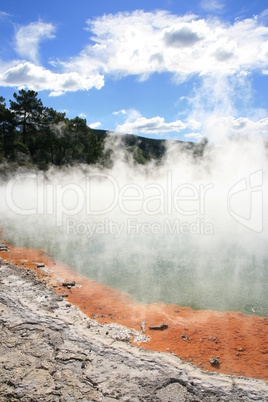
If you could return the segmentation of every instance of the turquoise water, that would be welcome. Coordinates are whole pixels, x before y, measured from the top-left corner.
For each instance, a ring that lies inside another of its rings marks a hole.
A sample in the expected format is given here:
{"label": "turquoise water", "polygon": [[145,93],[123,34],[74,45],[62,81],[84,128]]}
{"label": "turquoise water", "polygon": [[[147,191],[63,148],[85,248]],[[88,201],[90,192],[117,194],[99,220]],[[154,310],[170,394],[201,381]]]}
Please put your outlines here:
{"label": "turquoise water", "polygon": [[268,276],[268,258],[264,256],[258,256],[248,253],[238,247],[229,247],[220,245],[218,249],[214,246],[211,252],[202,250],[195,240],[173,236],[151,237],[142,238],[137,236],[121,239],[115,239],[108,236],[96,236],[89,239],[82,236],[73,236],[64,234],[47,226],[30,225],[25,222],[18,227],[11,221],[2,221],[5,239],[15,245],[43,249],[51,256],[69,265],[75,270],[87,277],[129,294],[133,299],[147,304],[161,301],[167,304],[177,304],[191,307],[195,309],[210,309],[222,311],[240,311],[247,314],[254,314],[262,316],[268,316],[268,294],[267,290]]}

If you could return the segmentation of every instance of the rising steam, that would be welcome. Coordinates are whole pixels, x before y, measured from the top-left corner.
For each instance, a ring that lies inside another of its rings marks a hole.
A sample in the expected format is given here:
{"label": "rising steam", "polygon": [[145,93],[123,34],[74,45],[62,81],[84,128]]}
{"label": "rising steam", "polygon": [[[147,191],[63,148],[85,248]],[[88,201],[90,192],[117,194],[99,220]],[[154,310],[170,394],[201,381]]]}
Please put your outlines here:
{"label": "rising steam", "polygon": [[126,161],[125,155],[117,141],[110,141],[109,147],[114,147],[115,160],[112,168],[108,169],[82,165],[75,167],[61,169],[51,168],[48,172],[23,171],[1,183],[1,223],[5,238],[15,244],[45,249],[50,255],[71,265],[74,269],[87,276],[129,293],[133,298],[147,303],[161,301],[205,309],[236,310],[268,316],[268,297],[265,287],[268,277],[267,266],[268,262],[267,239],[268,218],[267,213],[268,164],[266,141],[259,136],[239,138],[228,138],[219,145],[208,144],[202,157],[195,156],[174,142],[168,144],[165,156],[161,164],[151,163],[145,166],[137,165],[131,160]]}

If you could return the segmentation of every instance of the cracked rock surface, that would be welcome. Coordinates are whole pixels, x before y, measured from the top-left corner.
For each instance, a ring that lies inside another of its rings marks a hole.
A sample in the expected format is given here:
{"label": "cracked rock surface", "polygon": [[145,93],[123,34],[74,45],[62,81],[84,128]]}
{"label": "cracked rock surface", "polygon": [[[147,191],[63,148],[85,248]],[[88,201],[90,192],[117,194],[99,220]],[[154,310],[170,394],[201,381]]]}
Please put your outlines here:
{"label": "cracked rock surface", "polygon": [[183,362],[173,355],[146,351],[131,345],[130,340],[134,338],[142,340],[144,335],[115,324],[101,325],[85,316],[80,311],[35,278],[34,273],[3,262],[0,268],[0,401],[113,401],[117,400],[134,402],[139,401],[261,401],[268,400],[268,391],[267,382],[251,379],[226,376],[219,374],[203,372],[190,364]]}

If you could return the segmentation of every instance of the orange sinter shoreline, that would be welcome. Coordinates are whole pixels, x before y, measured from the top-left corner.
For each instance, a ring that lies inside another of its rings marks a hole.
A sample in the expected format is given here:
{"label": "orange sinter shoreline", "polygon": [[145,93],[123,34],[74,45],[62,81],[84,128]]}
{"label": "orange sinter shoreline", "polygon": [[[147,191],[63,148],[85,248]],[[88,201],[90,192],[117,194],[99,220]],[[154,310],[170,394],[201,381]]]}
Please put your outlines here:
{"label": "orange sinter shoreline", "polygon": [[[82,312],[101,323],[110,323],[114,322],[139,331],[145,322],[146,335],[150,336],[150,341],[138,346],[146,349],[173,353],[183,360],[188,361],[205,370],[216,371],[231,375],[242,376],[268,380],[268,317],[249,316],[238,312],[221,312],[206,310],[199,310],[195,311],[188,307],[183,307],[161,303],[146,305],[133,301],[128,295],[89,279],[73,271],[70,267],[48,257],[44,251],[33,249],[9,246],[8,252],[0,252],[0,256],[5,260],[25,268],[34,270],[39,278],[46,281],[48,286],[52,287],[57,293],[66,295],[68,301],[79,307]],[[61,285],[63,280],[74,281],[78,286],[66,288]],[[36,267],[36,262],[43,262],[48,268],[50,272],[46,273]],[[219,358],[220,365],[210,365],[210,358]],[[166,329],[158,330],[148,328],[164,324],[168,325]]]}

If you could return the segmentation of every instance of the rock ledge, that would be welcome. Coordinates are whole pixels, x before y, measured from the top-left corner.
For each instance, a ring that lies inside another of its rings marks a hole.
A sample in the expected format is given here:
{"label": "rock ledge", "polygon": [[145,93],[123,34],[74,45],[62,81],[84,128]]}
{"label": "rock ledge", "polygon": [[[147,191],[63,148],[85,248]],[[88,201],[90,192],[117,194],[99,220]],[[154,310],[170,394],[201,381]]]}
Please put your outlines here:
{"label": "rock ledge", "polygon": [[133,331],[116,324],[101,325],[87,317],[71,304],[48,288],[46,282],[39,282],[32,272],[3,262],[0,269],[0,401],[107,401],[155,401],[253,401],[268,400],[268,391],[267,382],[263,381],[204,372],[193,366],[180,360],[175,355],[144,351],[131,345],[130,340],[140,342],[148,340],[142,332]]}

